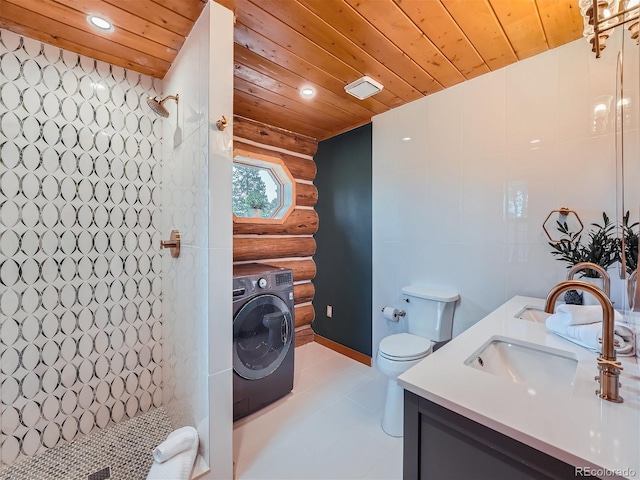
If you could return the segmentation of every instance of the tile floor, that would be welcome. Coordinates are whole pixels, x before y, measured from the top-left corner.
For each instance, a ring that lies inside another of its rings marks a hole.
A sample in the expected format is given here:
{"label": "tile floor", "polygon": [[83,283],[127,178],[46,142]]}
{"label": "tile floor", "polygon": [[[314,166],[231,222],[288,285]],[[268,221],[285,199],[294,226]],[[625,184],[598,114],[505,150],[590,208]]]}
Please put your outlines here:
{"label": "tile floor", "polygon": [[384,403],[386,380],[379,372],[316,343],[310,343],[296,349],[294,387],[293,393],[258,412],[234,423],[234,457],[237,479],[321,479],[325,480],[364,479],[396,480],[402,478],[402,439],[390,437],[383,432],[380,425]]}
{"label": "tile floor", "polygon": [[60,447],[47,450],[43,453],[20,461],[0,470],[0,480],[86,480],[89,475],[109,467],[111,480],[138,480],[145,479],[153,461],[152,452],[153,448],[164,440],[172,429],[170,421],[164,409],[161,407],[134,418],[75,440]]}

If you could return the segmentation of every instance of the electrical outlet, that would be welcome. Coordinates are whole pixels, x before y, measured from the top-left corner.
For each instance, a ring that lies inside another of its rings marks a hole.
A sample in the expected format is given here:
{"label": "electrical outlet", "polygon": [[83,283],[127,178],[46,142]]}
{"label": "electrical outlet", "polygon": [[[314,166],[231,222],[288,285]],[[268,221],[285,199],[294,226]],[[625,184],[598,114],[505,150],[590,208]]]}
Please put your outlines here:
{"label": "electrical outlet", "polygon": [[326,310],[326,316],[331,319],[333,311],[333,307],[331,305],[327,305]]}

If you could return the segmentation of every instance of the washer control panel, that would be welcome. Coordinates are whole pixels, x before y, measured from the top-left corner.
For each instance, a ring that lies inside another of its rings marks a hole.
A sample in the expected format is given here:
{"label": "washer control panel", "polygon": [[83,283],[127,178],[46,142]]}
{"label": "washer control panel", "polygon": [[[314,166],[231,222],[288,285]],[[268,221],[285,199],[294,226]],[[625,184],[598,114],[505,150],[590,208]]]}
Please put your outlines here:
{"label": "washer control panel", "polygon": [[234,302],[251,295],[286,291],[287,295],[294,285],[292,270],[254,263],[234,266],[233,291]]}

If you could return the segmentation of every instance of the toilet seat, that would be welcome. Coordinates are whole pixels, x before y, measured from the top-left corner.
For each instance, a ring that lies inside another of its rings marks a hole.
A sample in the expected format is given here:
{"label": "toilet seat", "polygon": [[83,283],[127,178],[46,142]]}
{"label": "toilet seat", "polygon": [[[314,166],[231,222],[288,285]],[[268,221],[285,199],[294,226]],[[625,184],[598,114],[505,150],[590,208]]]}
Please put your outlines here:
{"label": "toilet seat", "polygon": [[394,361],[411,361],[425,357],[430,353],[434,343],[426,338],[406,333],[400,333],[385,337],[379,344],[379,354],[386,359]]}

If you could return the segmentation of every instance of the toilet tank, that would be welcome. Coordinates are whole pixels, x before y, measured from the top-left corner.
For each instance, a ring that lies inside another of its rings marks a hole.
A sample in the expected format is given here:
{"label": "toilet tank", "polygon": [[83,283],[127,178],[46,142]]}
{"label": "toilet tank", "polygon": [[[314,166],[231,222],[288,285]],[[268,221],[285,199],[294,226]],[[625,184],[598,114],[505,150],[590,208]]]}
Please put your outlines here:
{"label": "toilet tank", "polygon": [[433,341],[440,342],[452,339],[452,332],[455,303],[460,296],[456,291],[445,290],[419,285],[410,285],[402,288],[403,298],[408,301],[405,305],[407,314],[406,318],[409,333],[427,338]]}

